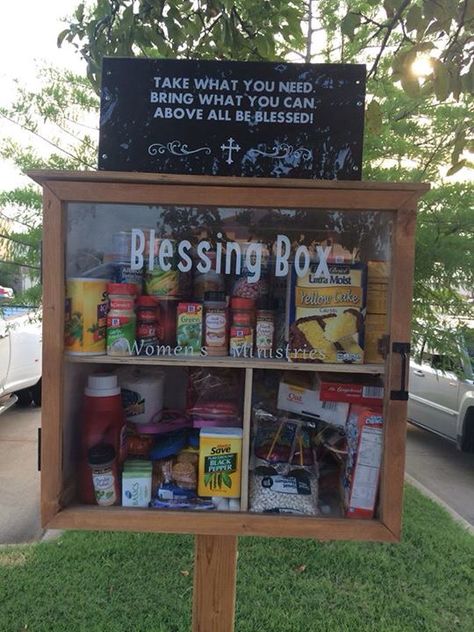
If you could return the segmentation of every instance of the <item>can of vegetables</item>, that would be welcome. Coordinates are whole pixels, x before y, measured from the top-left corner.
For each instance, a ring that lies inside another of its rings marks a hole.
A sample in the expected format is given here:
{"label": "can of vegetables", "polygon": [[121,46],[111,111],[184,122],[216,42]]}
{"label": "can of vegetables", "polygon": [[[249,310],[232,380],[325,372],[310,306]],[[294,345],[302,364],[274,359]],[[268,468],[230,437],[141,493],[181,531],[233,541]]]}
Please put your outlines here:
{"label": "can of vegetables", "polygon": [[[180,283],[180,273],[178,267],[178,260],[176,255],[166,258],[166,266],[161,267],[159,253],[163,239],[156,239],[151,244],[147,244],[146,250],[147,256],[147,262],[144,280],[145,282],[145,290],[147,295],[159,298],[164,297],[175,297],[180,295],[181,286]],[[173,252],[176,250],[176,240],[166,239],[171,245]],[[153,248],[153,257],[150,257],[150,248]]]}
{"label": "can of vegetables", "polygon": [[66,284],[65,321],[65,351],[71,354],[88,355],[104,355],[106,351],[106,331],[108,304],[107,285],[110,279],[84,278],[68,278]]}

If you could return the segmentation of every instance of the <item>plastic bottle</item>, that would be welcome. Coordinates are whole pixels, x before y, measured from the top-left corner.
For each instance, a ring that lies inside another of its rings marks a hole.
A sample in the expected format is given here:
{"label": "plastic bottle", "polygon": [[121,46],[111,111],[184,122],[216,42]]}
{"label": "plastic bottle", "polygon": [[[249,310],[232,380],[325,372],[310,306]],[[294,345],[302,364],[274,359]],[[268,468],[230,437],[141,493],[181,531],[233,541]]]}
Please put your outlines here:
{"label": "plastic bottle", "polygon": [[88,454],[90,449],[99,445],[109,444],[114,448],[118,464],[124,460],[125,419],[122,405],[121,392],[117,376],[112,374],[95,374],[89,376],[85,393],[80,430],[81,434],[80,441],[81,446],[79,462],[79,495],[82,502],[90,504],[96,503],[92,474],[88,459]]}

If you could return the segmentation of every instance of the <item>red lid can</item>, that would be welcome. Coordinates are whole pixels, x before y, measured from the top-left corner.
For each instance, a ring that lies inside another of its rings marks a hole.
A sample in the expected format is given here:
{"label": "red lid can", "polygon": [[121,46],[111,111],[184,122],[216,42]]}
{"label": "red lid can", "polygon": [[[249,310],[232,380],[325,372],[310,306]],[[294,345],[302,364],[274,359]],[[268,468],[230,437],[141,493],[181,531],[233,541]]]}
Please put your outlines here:
{"label": "red lid can", "polygon": [[237,297],[233,297],[235,298],[231,298],[231,309],[236,310],[255,310],[255,300],[247,298]]}

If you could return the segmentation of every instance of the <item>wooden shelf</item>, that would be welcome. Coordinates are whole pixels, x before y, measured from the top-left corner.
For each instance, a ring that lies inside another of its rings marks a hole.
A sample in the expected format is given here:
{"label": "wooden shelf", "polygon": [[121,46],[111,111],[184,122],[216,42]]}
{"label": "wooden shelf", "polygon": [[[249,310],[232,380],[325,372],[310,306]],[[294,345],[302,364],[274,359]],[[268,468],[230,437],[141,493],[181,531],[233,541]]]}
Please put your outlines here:
{"label": "wooden shelf", "polygon": [[384,374],[384,364],[336,364],[298,363],[288,362],[276,359],[272,360],[258,359],[236,359],[228,357],[195,357],[189,356],[163,357],[143,357],[131,356],[123,357],[102,355],[80,356],[65,354],[65,360],[70,363],[91,364],[99,364],[172,366],[199,366],[252,369],[266,369],[296,371],[331,372],[356,374]]}
{"label": "wooden shelf", "polygon": [[294,516],[279,514],[263,514],[239,512],[154,510],[143,508],[105,507],[75,504],[59,510],[46,526],[57,529],[81,529],[173,533],[206,534],[227,536],[232,535],[315,538],[319,540],[353,540],[396,541],[397,537],[378,520],[361,520],[341,518],[302,516]]}

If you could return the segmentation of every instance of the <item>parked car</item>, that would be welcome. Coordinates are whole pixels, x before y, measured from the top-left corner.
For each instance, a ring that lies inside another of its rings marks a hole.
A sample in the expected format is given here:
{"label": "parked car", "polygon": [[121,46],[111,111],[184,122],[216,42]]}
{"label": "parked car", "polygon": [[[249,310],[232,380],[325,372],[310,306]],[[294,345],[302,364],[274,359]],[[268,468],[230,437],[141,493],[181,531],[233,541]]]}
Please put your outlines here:
{"label": "parked car", "polygon": [[42,332],[40,316],[37,310],[33,311],[28,309],[15,308],[11,306],[1,306],[0,311],[0,414],[6,410],[17,401],[22,405],[36,404],[41,406],[41,384]]}
{"label": "parked car", "polygon": [[454,359],[433,349],[421,349],[410,363],[408,418],[414,424],[437,434],[457,444],[458,448],[463,451],[474,452],[474,328],[465,331],[459,341],[460,349],[458,357]]}

